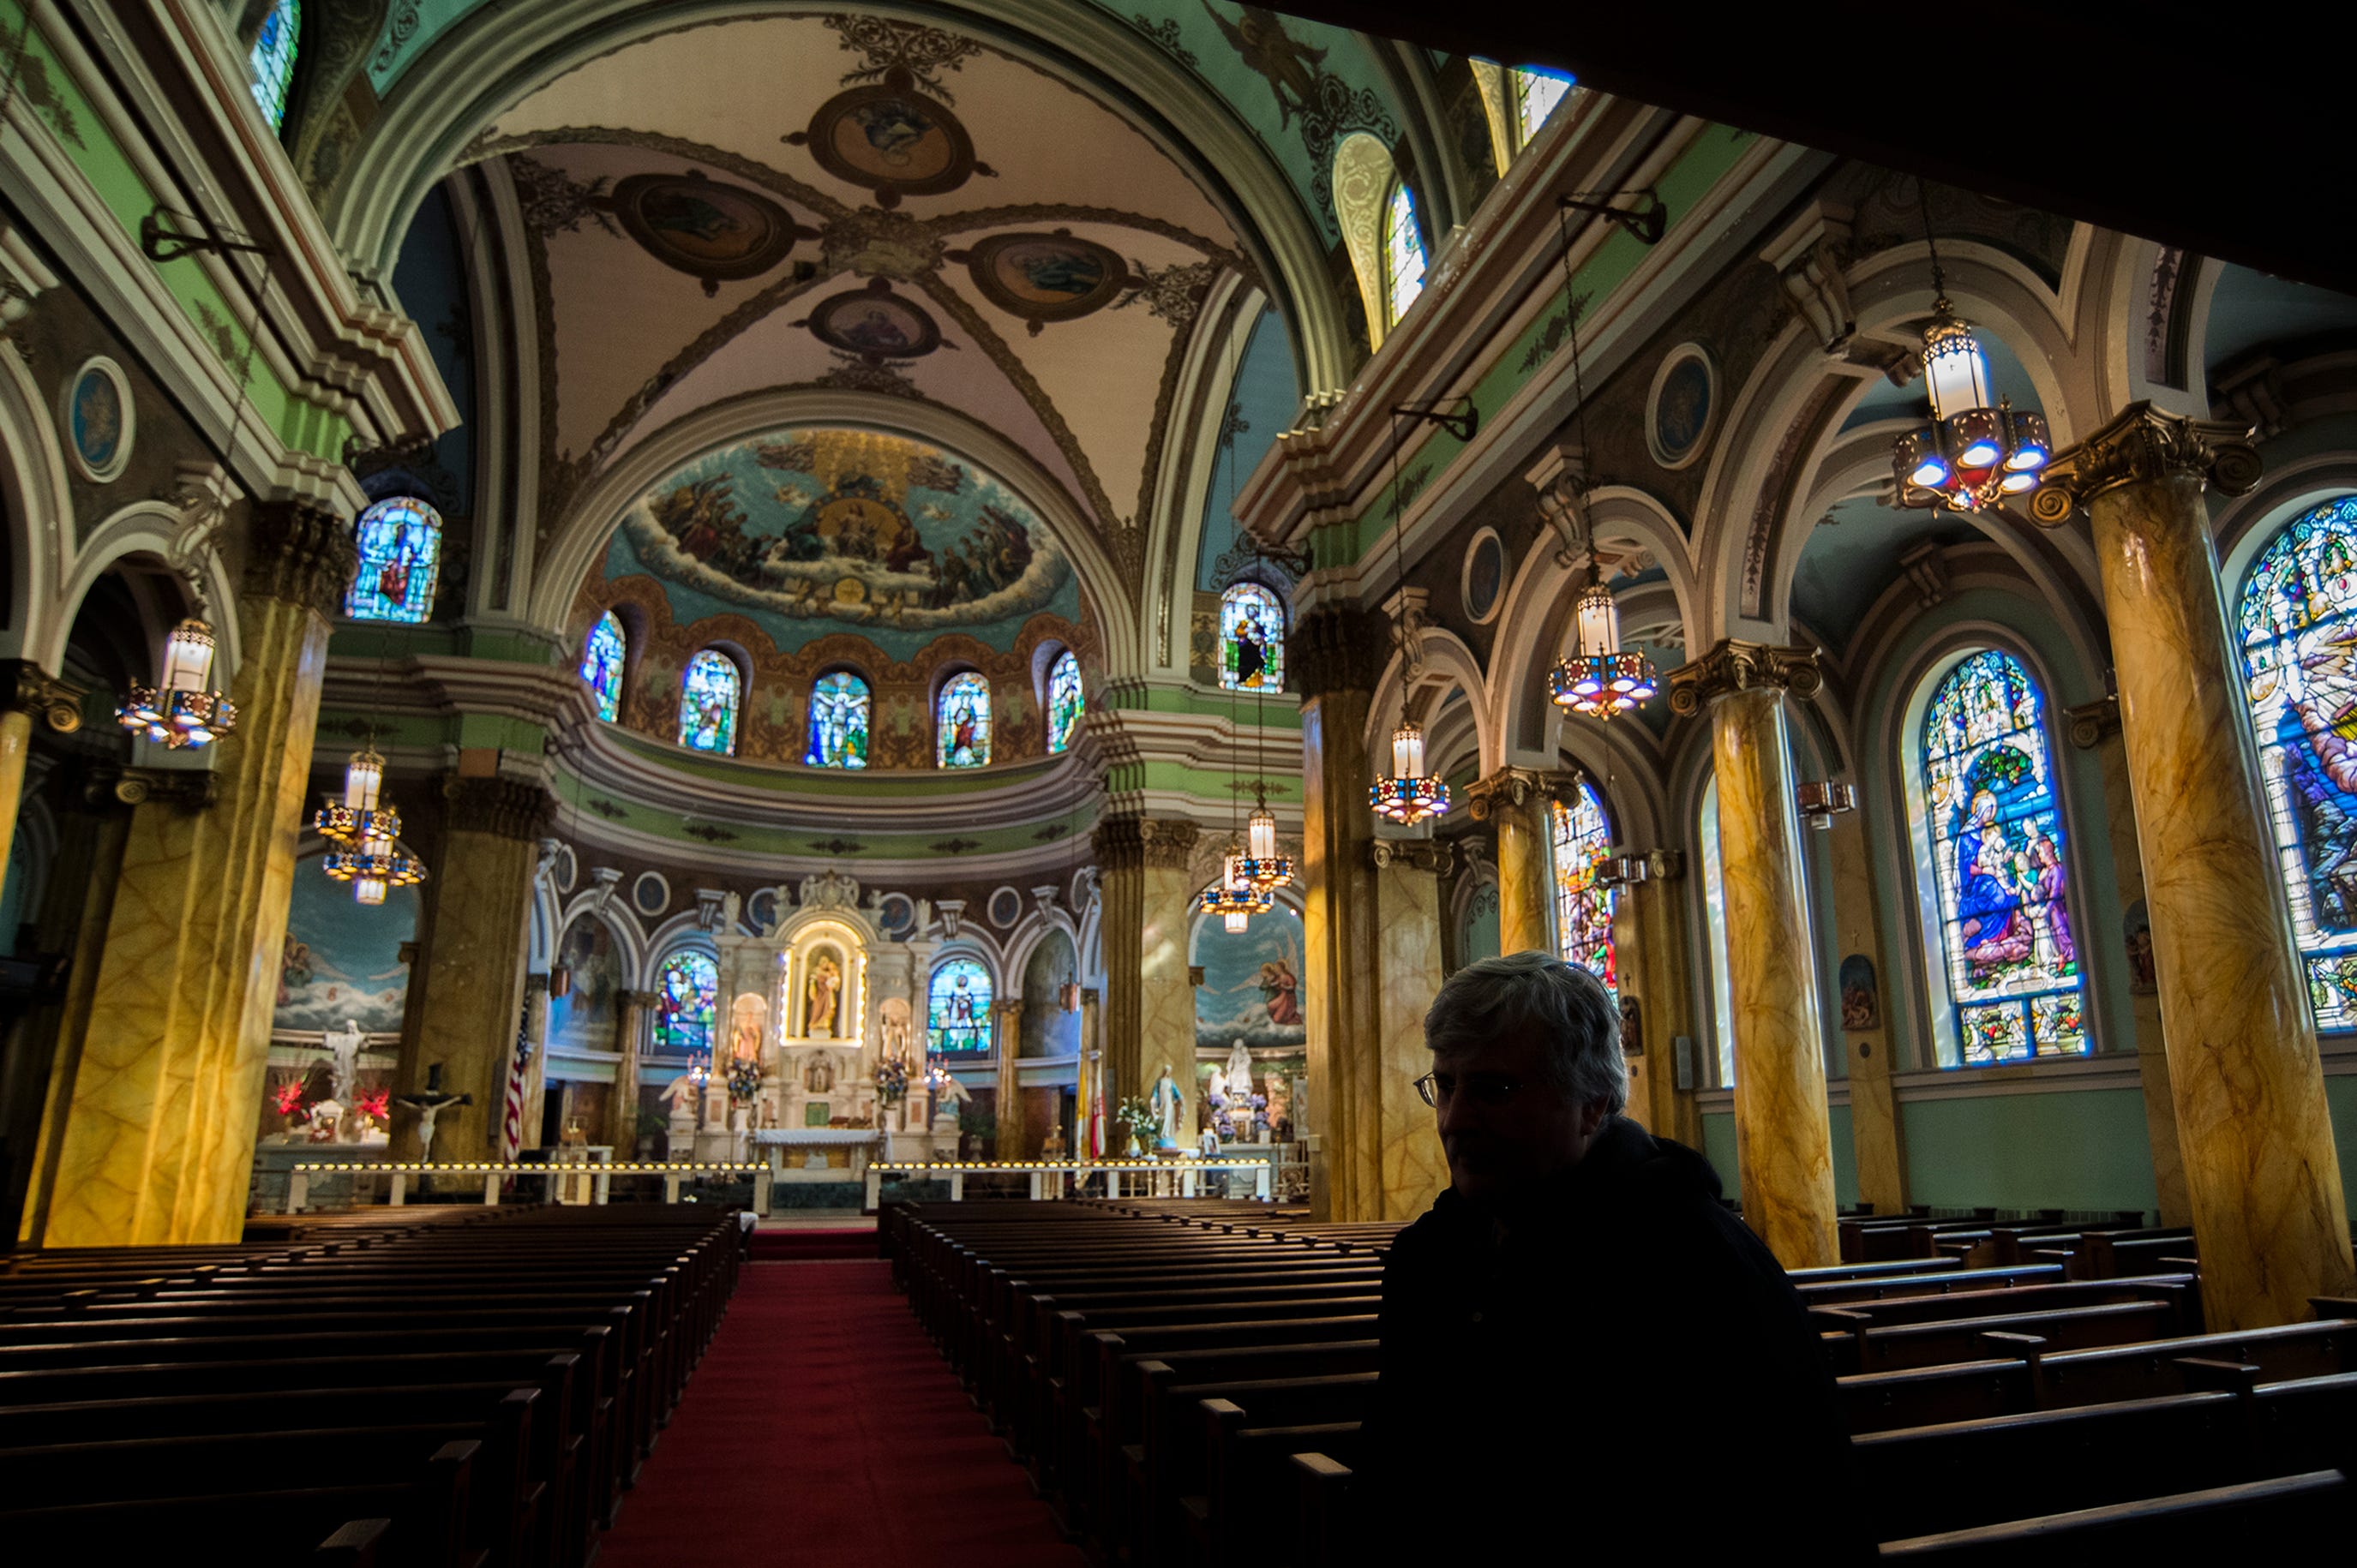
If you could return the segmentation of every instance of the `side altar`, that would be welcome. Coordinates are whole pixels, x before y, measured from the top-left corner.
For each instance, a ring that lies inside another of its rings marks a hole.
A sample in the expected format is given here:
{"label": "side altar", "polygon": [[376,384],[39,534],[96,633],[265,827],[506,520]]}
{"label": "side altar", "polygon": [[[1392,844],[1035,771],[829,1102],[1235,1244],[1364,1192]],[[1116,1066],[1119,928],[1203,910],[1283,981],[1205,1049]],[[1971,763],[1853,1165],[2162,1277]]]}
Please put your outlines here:
{"label": "side altar", "polygon": [[[920,899],[911,928],[888,933],[882,921],[882,891],[863,892],[856,878],[832,869],[774,890],[773,913],[767,926],[748,934],[737,895],[724,899],[717,947],[719,1048],[705,1084],[700,1128],[674,1126],[673,1147],[692,1130],[698,1160],[746,1160],[758,1141],[775,1160],[791,1144],[798,1155],[858,1152],[894,1160],[932,1158],[941,1121],[947,1121],[946,1150],[956,1151],[955,1113],[930,1122],[922,1045],[916,1033],[934,948],[931,908]],[[732,1101],[727,1080],[748,1062],[759,1071],[759,1088],[748,1103]],[[888,1063],[904,1092],[888,1104],[878,1076]],[[692,1120],[693,1102],[683,1096],[673,1101],[675,1122]],[[806,1139],[770,1135],[821,1132],[870,1136]]]}

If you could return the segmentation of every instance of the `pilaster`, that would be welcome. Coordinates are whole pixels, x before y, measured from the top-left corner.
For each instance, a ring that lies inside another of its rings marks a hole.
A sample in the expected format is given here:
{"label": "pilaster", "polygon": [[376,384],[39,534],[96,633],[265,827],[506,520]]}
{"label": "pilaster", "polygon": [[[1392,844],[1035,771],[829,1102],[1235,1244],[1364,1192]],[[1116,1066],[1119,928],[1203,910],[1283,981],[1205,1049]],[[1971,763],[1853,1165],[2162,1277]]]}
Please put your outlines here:
{"label": "pilaster", "polygon": [[31,736],[37,721],[63,735],[80,728],[81,716],[77,695],[72,689],[26,660],[0,660],[0,892],[4,892],[18,814],[21,807],[27,761]]}
{"label": "pilaster", "polygon": [[1375,893],[1376,965],[1361,983],[1377,993],[1377,1032],[1369,1072],[1359,1075],[1355,1085],[1361,1102],[1348,1122],[1372,1136],[1379,1207],[1369,1218],[1409,1221],[1422,1215],[1450,1180],[1433,1110],[1423,1103],[1412,1086],[1432,1065],[1423,1030],[1423,1019],[1442,983],[1440,875],[1449,862],[1448,846],[1429,841],[1376,839],[1370,847]]}
{"label": "pilaster", "polygon": [[612,1091],[608,1099],[605,1141],[613,1146],[617,1160],[633,1158],[638,1137],[639,1091],[649,1026],[660,994],[652,991],[621,990],[616,994],[618,1058]]}

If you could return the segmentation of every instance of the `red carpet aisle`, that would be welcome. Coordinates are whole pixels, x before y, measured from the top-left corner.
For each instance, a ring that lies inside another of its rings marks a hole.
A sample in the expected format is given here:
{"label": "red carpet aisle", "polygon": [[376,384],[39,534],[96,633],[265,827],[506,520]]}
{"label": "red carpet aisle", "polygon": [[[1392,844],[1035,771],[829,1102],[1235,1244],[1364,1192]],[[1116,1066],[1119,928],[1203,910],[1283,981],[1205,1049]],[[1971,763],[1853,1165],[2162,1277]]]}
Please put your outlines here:
{"label": "red carpet aisle", "polygon": [[762,1564],[872,1565],[876,1568],[1078,1568],[1082,1555],[1056,1534],[1048,1514],[919,1326],[880,1261],[750,1264],[718,1335],[603,1545],[598,1568],[753,1568]]}

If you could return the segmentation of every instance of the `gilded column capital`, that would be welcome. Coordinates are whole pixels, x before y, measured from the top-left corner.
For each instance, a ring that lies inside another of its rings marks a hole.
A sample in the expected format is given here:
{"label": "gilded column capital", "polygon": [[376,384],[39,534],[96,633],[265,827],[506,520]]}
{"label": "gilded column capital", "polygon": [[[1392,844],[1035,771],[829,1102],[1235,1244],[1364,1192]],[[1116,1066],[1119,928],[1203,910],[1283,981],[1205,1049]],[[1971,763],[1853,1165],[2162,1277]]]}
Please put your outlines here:
{"label": "gilded column capital", "polygon": [[1394,640],[1390,626],[1375,612],[1340,605],[1329,605],[1301,614],[1289,629],[1287,639],[1290,667],[1286,684],[1307,698],[1340,691],[1372,692]]}
{"label": "gilded column capital", "polygon": [[43,721],[53,730],[65,735],[75,732],[81,725],[81,693],[72,687],[42,671],[37,663],[24,660],[0,660],[0,711],[22,712]]}
{"label": "gilded column capital", "polygon": [[1132,815],[1105,818],[1092,830],[1092,846],[1099,867],[1107,871],[1138,870],[1145,865],[1146,825],[1145,820]]}
{"label": "gilded column capital", "polygon": [[1487,821],[1501,805],[1518,809],[1535,799],[1552,799],[1557,781],[1556,776],[1530,768],[1508,765],[1469,785],[1465,794],[1474,821]]}
{"label": "gilded column capital", "polygon": [[540,785],[501,777],[450,777],[445,780],[446,822],[449,831],[483,833],[522,843],[537,843],[547,832],[553,817],[553,800]]}
{"label": "gilded column capital", "polygon": [[1447,842],[1426,840],[1401,840],[1376,838],[1370,842],[1370,855],[1372,865],[1379,871],[1396,865],[1428,873],[1439,874],[1449,870],[1453,856]]}
{"label": "gilded column capital", "polygon": [[2115,693],[2107,693],[2104,697],[2065,710],[2068,736],[2073,746],[2081,749],[2092,749],[2107,736],[2119,732],[2121,725],[2119,700]]}
{"label": "gilded column capital", "polygon": [[2054,456],[2040,477],[2040,488],[2030,496],[2030,516],[2049,529],[2065,523],[2075,510],[2110,489],[2173,476],[2194,477],[2231,495],[2245,494],[2256,486],[2262,472],[2261,459],[2250,442],[2251,427],[2243,421],[2200,420],[2168,413],[2139,400],[2094,434]]}
{"label": "gilded column capital", "polygon": [[1189,867],[1200,829],[1191,819],[1141,819],[1140,825],[1145,832],[1144,864],[1149,868],[1185,871]]}
{"label": "gilded column capital", "polygon": [[111,779],[112,796],[124,805],[136,806],[151,802],[174,804],[191,811],[212,805],[219,789],[218,775],[209,769],[171,769],[125,766]]}
{"label": "gilded column capital", "polygon": [[243,583],[244,593],[299,605],[330,619],[339,615],[359,563],[352,524],[323,508],[301,501],[286,500],[264,503],[254,509]]}
{"label": "gilded column capital", "polygon": [[1806,645],[1780,646],[1726,638],[1706,652],[1670,672],[1670,704],[1674,714],[1691,715],[1701,708],[1706,700],[1744,690],[1770,687],[1786,689],[1802,697],[1814,694],[1824,684],[1817,649]]}

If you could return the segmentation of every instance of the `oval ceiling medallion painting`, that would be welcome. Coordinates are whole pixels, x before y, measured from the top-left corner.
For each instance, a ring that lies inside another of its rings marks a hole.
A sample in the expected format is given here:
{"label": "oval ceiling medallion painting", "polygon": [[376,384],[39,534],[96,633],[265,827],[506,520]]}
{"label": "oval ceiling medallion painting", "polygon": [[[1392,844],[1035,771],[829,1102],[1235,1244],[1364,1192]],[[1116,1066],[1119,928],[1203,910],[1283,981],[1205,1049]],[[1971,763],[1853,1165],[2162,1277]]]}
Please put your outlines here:
{"label": "oval ceiling medallion painting", "polygon": [[1676,470],[1691,463],[1699,456],[1715,412],[1715,369],[1707,353],[1699,344],[1689,342],[1673,349],[1665,358],[1652,388],[1646,432],[1652,453],[1663,467]]}
{"label": "oval ceiling medallion painting", "polygon": [[991,302],[1028,323],[1035,335],[1042,323],[1073,320],[1104,307],[1135,285],[1121,256],[1103,245],[1059,231],[1051,233],[1022,232],[991,236],[950,259],[964,261],[978,288]]}
{"label": "oval ceiling medallion painting", "polygon": [[83,478],[95,482],[107,482],[117,477],[128,462],[134,435],[134,405],[123,371],[112,360],[96,356],[85,361],[67,383],[61,400],[61,421],[69,434],[69,451]]}
{"label": "oval ceiling medallion painting", "polygon": [[878,85],[852,88],[826,101],[814,113],[808,129],[782,138],[790,145],[807,146],[821,167],[842,180],[872,188],[880,206],[896,207],[904,196],[941,194],[957,188],[976,174],[992,177],[996,172],[976,161],[970,137],[957,116],[941,101],[917,90],[914,77],[905,68],[894,67]]}
{"label": "oval ceiling medallion painting", "polygon": [[865,288],[831,295],[813,308],[806,322],[813,335],[830,347],[873,362],[915,359],[933,352],[943,341],[937,322],[920,306],[894,293],[886,280],[878,278]]}
{"label": "oval ceiling medallion painting", "polygon": [[787,210],[759,193],[711,180],[697,170],[684,176],[634,174],[617,182],[610,199],[613,210],[630,237],[663,264],[702,279],[705,295],[716,294],[719,282],[749,279],[770,270],[788,254],[799,234],[796,225]]}

